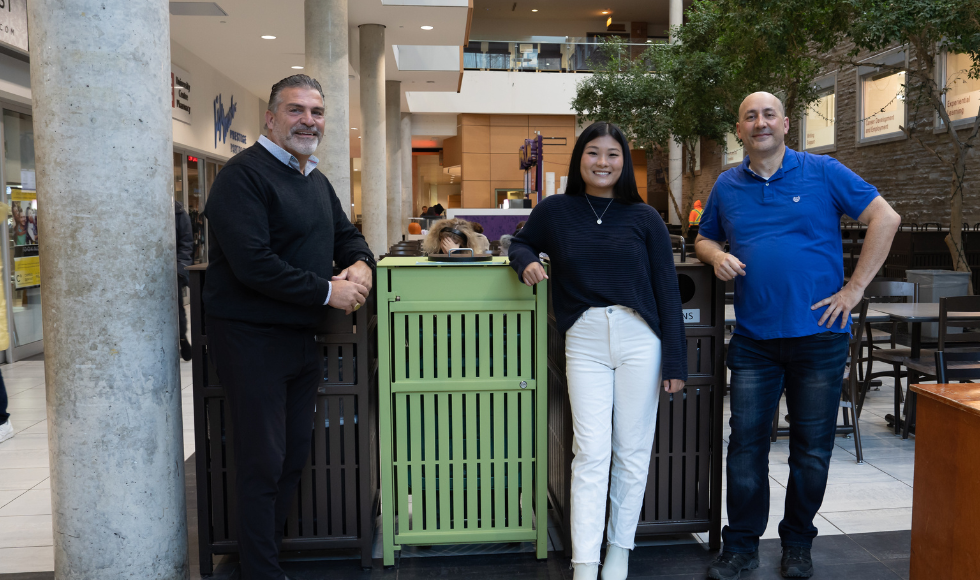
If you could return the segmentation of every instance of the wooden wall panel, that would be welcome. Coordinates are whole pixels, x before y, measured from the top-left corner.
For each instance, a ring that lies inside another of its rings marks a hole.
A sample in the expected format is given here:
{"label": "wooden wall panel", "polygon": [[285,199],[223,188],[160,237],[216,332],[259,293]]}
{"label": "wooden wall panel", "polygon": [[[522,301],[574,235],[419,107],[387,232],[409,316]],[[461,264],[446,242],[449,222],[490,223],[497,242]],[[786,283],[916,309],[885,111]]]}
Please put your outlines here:
{"label": "wooden wall panel", "polygon": [[464,153],[490,153],[490,130],[489,126],[470,125],[464,125],[459,128],[462,145],[460,150]]}
{"label": "wooden wall panel", "polygon": [[489,165],[490,174],[489,178],[491,181],[504,180],[519,181],[523,184],[524,172],[520,169],[519,162],[519,158],[516,152],[514,153],[501,153],[491,154]]}
{"label": "wooden wall panel", "polygon": [[454,136],[445,139],[443,143],[443,167],[451,167],[461,164],[461,144],[458,136]]}
{"label": "wooden wall panel", "polygon": [[484,153],[462,153],[462,178],[467,181],[489,181],[491,178],[491,155]]}
{"label": "wooden wall panel", "polygon": [[461,206],[464,208],[489,208],[496,207],[492,200],[492,192],[489,181],[463,181],[461,192]]}
{"label": "wooden wall panel", "polygon": [[528,128],[525,124],[523,127],[503,126],[491,126],[490,131],[490,153],[509,153],[514,155],[516,160],[520,147],[528,137]]}
{"label": "wooden wall panel", "polygon": [[554,127],[571,127],[574,131],[575,116],[573,115],[529,115],[529,126]]}
{"label": "wooden wall panel", "polygon": [[528,128],[528,115],[490,115],[490,126],[498,126],[521,127]]}
{"label": "wooden wall panel", "polygon": [[490,115],[486,114],[459,114],[457,121],[458,125],[463,126],[469,126],[473,125],[486,126],[490,125]]}

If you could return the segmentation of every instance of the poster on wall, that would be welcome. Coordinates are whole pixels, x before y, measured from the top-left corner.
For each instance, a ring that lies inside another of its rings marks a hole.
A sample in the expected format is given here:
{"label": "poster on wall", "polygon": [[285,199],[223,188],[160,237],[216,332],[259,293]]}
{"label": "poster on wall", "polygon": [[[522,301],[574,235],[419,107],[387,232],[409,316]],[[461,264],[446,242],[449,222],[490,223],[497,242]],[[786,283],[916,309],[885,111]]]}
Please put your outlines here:
{"label": "poster on wall", "polygon": [[171,68],[172,118],[187,124],[191,124],[191,108],[190,104],[191,78],[189,73],[183,69],[172,63]]}
{"label": "poster on wall", "polygon": [[27,0],[0,0],[0,43],[17,49],[24,52],[28,52]]}
{"label": "poster on wall", "polygon": [[15,265],[14,270],[14,276],[15,288],[19,289],[34,286],[39,286],[41,282],[40,277],[40,267],[39,256],[14,258]]}
{"label": "poster on wall", "polygon": [[33,191],[28,191],[17,188],[11,188],[11,212],[13,221],[12,228],[12,237],[15,246],[35,246],[39,244],[37,209],[37,194]]}

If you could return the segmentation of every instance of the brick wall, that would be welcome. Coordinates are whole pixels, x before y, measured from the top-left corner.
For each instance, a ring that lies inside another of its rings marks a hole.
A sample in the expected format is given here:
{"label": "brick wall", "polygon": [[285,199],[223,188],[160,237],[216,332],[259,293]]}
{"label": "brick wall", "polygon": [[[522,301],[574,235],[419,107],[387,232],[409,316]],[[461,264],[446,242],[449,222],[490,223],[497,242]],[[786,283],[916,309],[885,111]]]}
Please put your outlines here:
{"label": "brick wall", "polygon": [[[836,150],[828,153],[877,188],[881,194],[902,217],[903,221],[916,223],[935,222],[948,226],[950,219],[949,200],[952,172],[916,141],[904,138],[896,141],[871,144],[857,144],[858,101],[857,97],[858,81],[856,67],[847,66],[837,72]],[[700,176],[695,177],[693,187],[697,199],[705,200],[721,168],[721,149],[716,143],[702,143],[702,171]],[[972,225],[980,221],[980,157],[975,152],[968,161],[966,183],[968,187],[964,200],[964,220]],[[916,134],[922,141],[942,155],[950,156],[952,148],[947,136],[933,132],[935,111],[923,105],[916,116],[919,129]],[[796,150],[799,145],[800,123],[793,121],[785,143]],[[851,48],[843,45],[837,50],[841,55]],[[690,191],[690,178],[685,178],[685,191]],[[912,116],[913,108],[909,105],[908,116]],[[872,55],[863,53],[858,59]],[[910,56],[910,61],[915,58],[914,51]]]}

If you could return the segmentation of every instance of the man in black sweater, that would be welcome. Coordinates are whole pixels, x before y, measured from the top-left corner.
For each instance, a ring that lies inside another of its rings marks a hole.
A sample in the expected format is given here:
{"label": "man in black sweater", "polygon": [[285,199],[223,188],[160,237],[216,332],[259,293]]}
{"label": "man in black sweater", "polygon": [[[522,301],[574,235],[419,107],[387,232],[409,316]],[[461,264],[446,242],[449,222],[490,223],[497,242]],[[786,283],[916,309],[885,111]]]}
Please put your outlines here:
{"label": "man in black sweater", "polygon": [[[329,305],[350,314],[364,303],[372,286],[374,257],[363,237],[349,221],[328,179],[316,169],[317,159],[312,156],[323,133],[323,93],[317,81],[305,75],[293,75],[273,86],[266,115],[268,135],[230,160],[214,181],[205,210],[210,230],[209,263],[203,295],[210,353],[226,393],[234,430],[239,553],[243,580],[284,580],[277,556],[284,523],[302,470],[309,457],[316,391],[323,376],[323,352],[317,348],[313,333]],[[337,276],[332,276],[334,262],[345,269]]]}

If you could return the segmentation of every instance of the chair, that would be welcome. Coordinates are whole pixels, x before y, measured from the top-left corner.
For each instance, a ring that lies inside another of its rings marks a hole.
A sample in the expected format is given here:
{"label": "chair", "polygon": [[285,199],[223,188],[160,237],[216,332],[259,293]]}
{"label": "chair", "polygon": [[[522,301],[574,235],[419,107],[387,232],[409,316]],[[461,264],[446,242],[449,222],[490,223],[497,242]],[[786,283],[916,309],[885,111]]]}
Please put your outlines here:
{"label": "chair", "polygon": [[[870,323],[865,323],[865,335],[868,348],[868,366],[864,374],[861,398],[858,409],[859,413],[863,405],[864,399],[872,381],[884,377],[894,378],[894,417],[900,417],[903,394],[901,379],[907,376],[907,372],[902,370],[905,359],[911,355],[911,348],[897,348],[896,339],[898,323],[892,321],[890,331],[872,329]],[[918,302],[918,287],[916,283],[889,280],[874,279],[867,287],[864,294],[872,303]],[[873,372],[873,365],[876,360],[892,367],[891,371]],[[882,348],[874,345],[885,342],[890,343],[890,348]],[[899,433],[899,422],[895,421],[895,434]]]}
{"label": "chair", "polygon": [[[980,364],[972,365],[968,361],[980,359],[980,332],[971,327],[980,325],[980,296],[940,297],[938,334],[936,351],[928,354],[924,350],[921,357],[915,359],[907,358],[904,363],[907,368],[920,374],[927,380],[934,378],[942,383],[951,378],[957,378],[974,370],[980,375]],[[903,438],[907,438],[909,432],[915,421],[916,394],[909,389],[906,393],[907,398]],[[953,368],[948,367],[944,370],[946,380],[941,380],[939,376],[940,361],[950,362],[954,360],[959,363]],[[949,320],[949,312],[977,314],[966,319]],[[950,328],[960,328],[961,332],[949,332]],[[935,356],[942,351],[942,357]]]}
{"label": "chair", "polygon": [[686,241],[683,236],[679,235],[670,235],[672,249],[675,253],[679,252],[680,256],[680,262],[686,262],[686,258],[687,254],[686,249]]}
{"label": "chair", "polygon": [[[974,379],[980,379],[980,351],[964,352],[945,352],[941,350],[936,350],[935,357],[938,383],[948,383],[952,380],[958,380],[962,382],[970,382]],[[948,363],[955,363],[950,367]]]}
{"label": "chair", "polygon": [[[849,341],[849,349],[848,360],[842,379],[840,407],[844,408],[843,424],[837,424],[835,435],[853,435],[854,439],[857,463],[863,464],[863,452],[860,435],[859,420],[860,382],[856,371],[863,347],[863,340],[869,301],[868,297],[864,298],[851,312],[852,317],[857,314],[857,321],[852,324],[852,335]],[[775,442],[779,436],[788,436],[791,429],[779,427],[779,409],[778,404],[773,422],[771,441]],[[787,422],[792,419],[787,415]]]}

